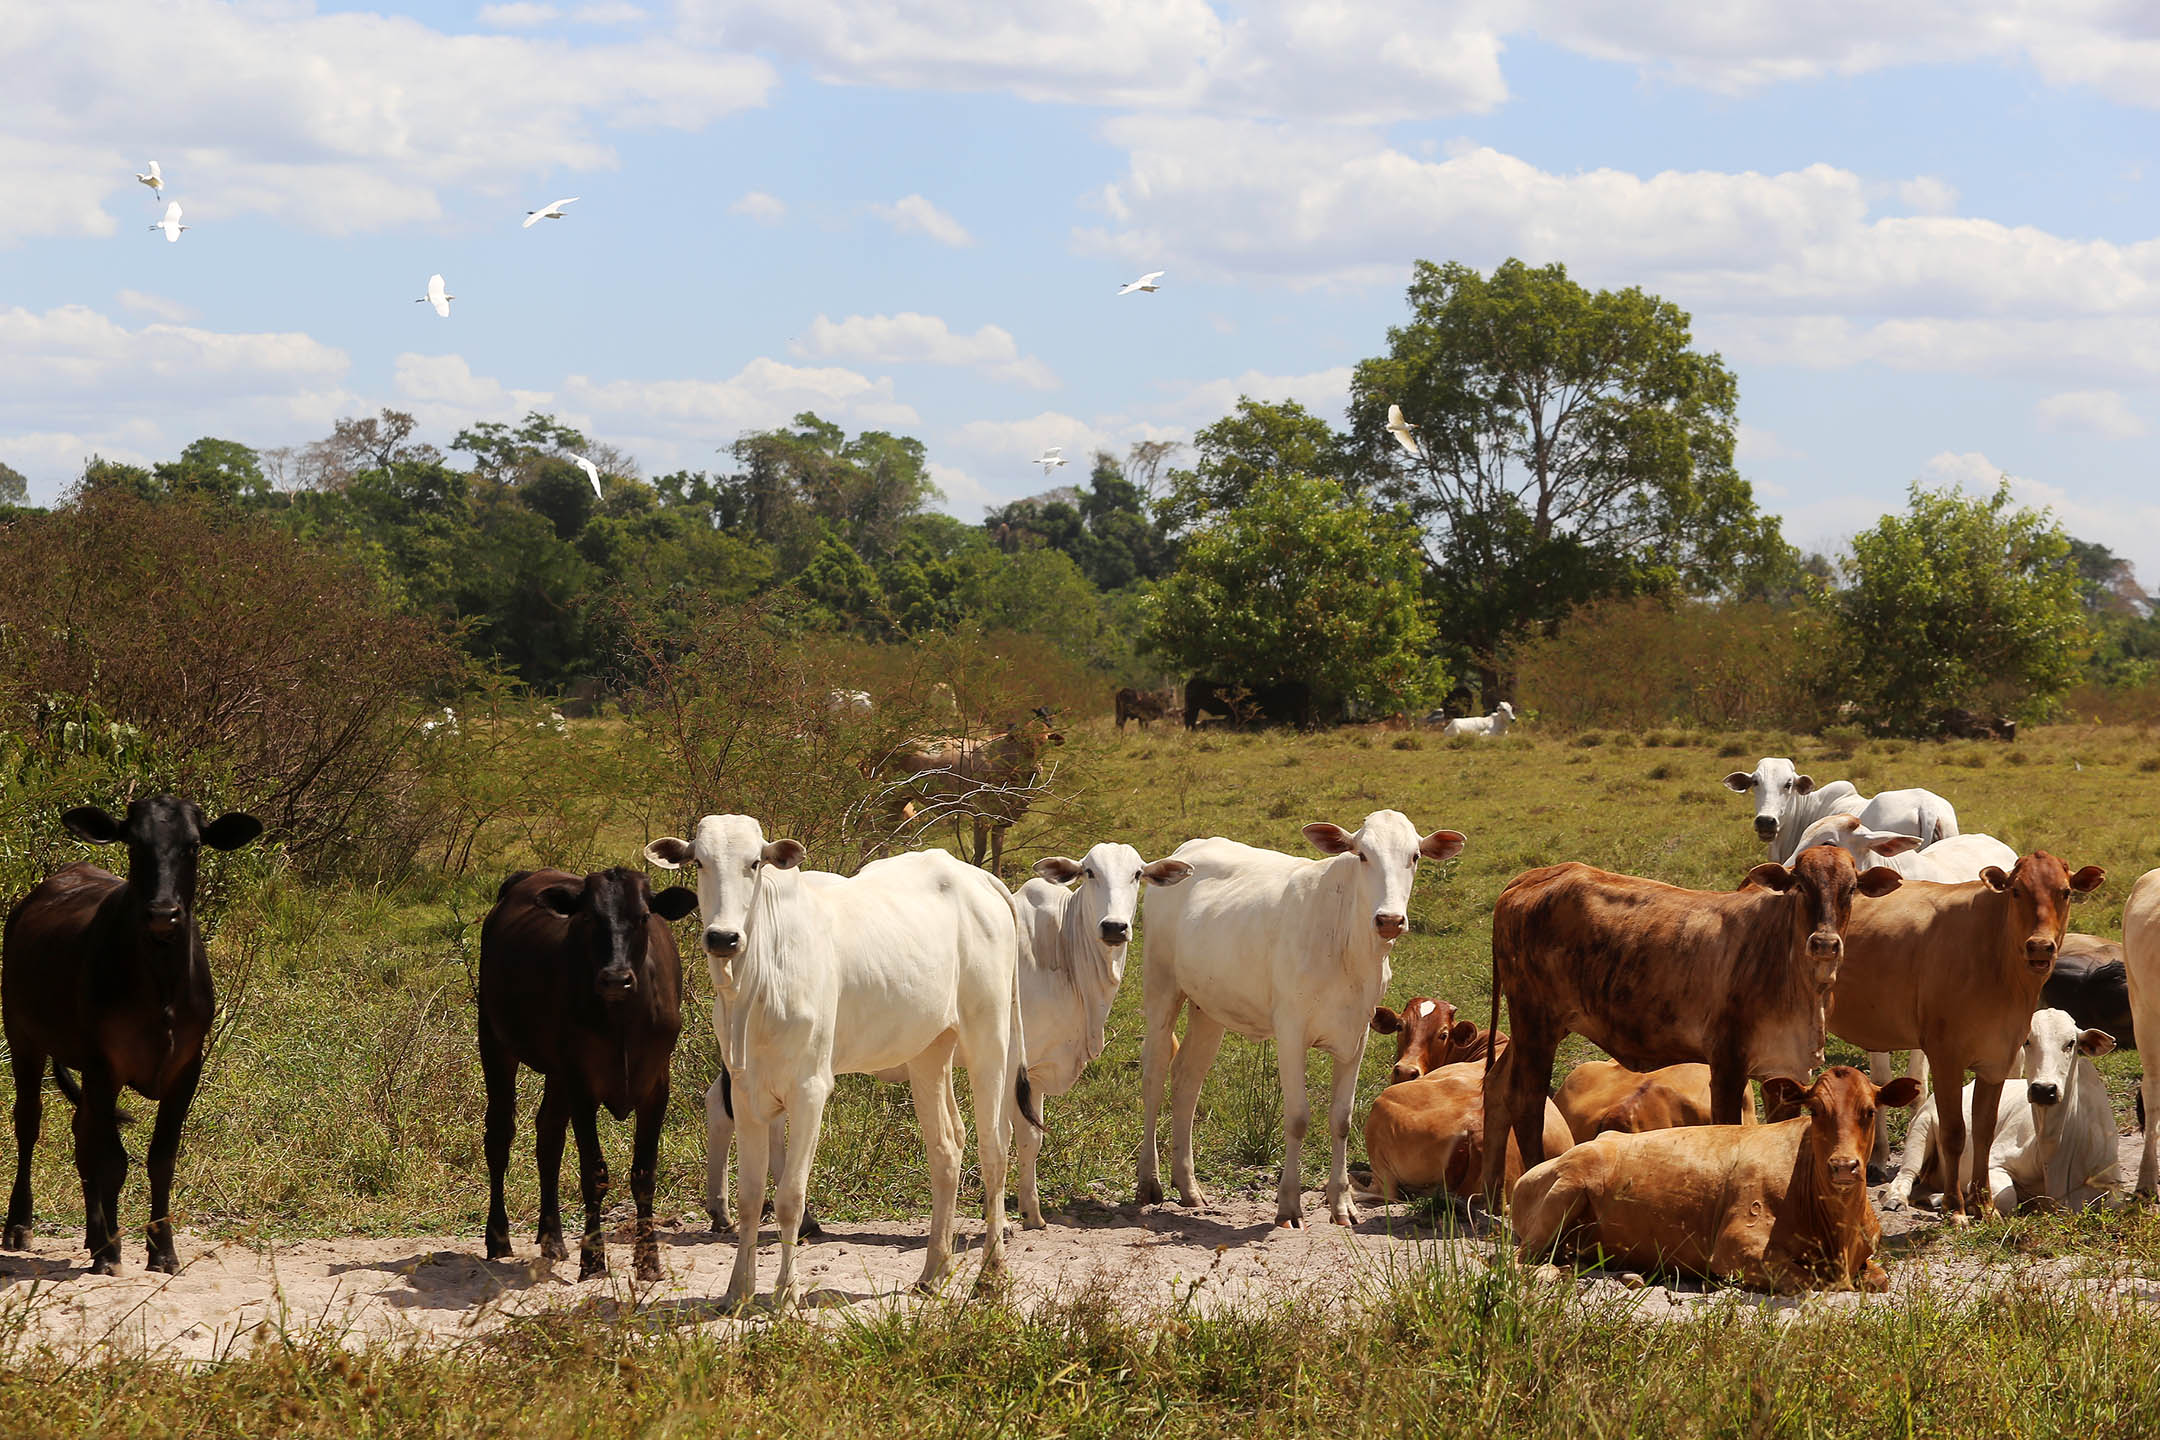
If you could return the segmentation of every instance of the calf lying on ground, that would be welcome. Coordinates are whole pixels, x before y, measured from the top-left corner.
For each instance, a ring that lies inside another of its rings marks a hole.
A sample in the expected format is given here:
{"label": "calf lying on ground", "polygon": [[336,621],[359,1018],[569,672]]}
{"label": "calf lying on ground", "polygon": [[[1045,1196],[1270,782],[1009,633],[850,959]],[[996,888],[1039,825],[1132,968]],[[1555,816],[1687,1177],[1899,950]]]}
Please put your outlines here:
{"label": "calf lying on ground", "polygon": [[[1577,1144],[1606,1132],[1635,1133],[1713,1123],[1709,1065],[1697,1063],[1674,1064],[1643,1074],[1612,1061],[1588,1061],[1574,1067],[1556,1092],[1553,1100]],[[1745,1127],[1758,1123],[1751,1098],[1743,1101],[1739,1123]]]}
{"label": "calf lying on ground", "polygon": [[[2121,1193],[2113,1102],[2105,1082],[2090,1058],[2114,1050],[2114,1040],[2103,1031],[2081,1028],[2073,1017],[2058,1008],[2037,1011],[2020,1053],[2024,1084],[2005,1085],[1998,1103],[1996,1133],[1987,1160],[1987,1190],[2000,1213],[2013,1213],[2021,1202],[2056,1208],[2084,1208]],[[1930,1096],[1913,1121],[1905,1142],[1901,1167],[1886,1189],[1881,1203],[1885,1210],[1902,1209],[1916,1191],[1945,1191],[1935,1137],[1939,1096]],[[1966,1149],[1960,1163],[1960,1184],[1972,1182],[1974,1150]],[[1968,1126],[1977,1082],[1966,1085],[1962,1100]]]}
{"label": "calf lying on ground", "polygon": [[1443,729],[1444,737],[1467,736],[1477,738],[1489,738],[1505,735],[1517,716],[1510,702],[1502,701],[1491,714],[1483,716],[1457,718],[1447,721]]}
{"label": "calf lying on ground", "polygon": [[[1370,1024],[1371,1031],[1396,1037],[1396,1054],[1388,1083],[1392,1085],[1406,1082],[1450,1064],[1484,1059],[1490,1047],[1488,1033],[1467,1019],[1457,1019],[1454,1005],[1420,995],[1409,999],[1400,1014],[1386,1006],[1376,1006]],[[1507,1037],[1501,1036],[1500,1045],[1504,1048]]]}
{"label": "calf lying on ground", "polygon": [[[74,837],[93,844],[126,843],[130,867],[126,881],[86,862],[65,866],[35,886],[9,914],[0,953],[0,1005],[15,1085],[16,1173],[3,1236],[7,1249],[28,1249],[32,1223],[31,1160],[41,1126],[43,1074],[49,1059],[61,1090],[74,1102],[75,1159],[84,1194],[85,1238],[93,1274],[116,1274],[121,1250],[116,1210],[129,1159],[118,1134],[117,1096],[124,1086],[159,1104],[146,1164],[150,1183],[147,1266],[151,1271],[178,1272],[168,1201],[180,1135],[196,1090],[215,1002],[211,974],[194,912],[199,848],[233,851],[263,831],[254,817],[234,811],[205,826],[198,806],[168,794],[132,801],[123,824],[93,805],[67,811],[61,822]],[[81,1071],[79,1088],[67,1073]]]}
{"label": "calf lying on ground", "polygon": [[1805,1115],[1761,1126],[1718,1125],[1600,1136],[1526,1172],[1514,1188],[1511,1209],[1521,1255],[1528,1260],[1569,1253],[1645,1269],[1671,1269],[1783,1293],[1812,1288],[1886,1290],[1888,1279],[1873,1257],[1881,1229],[1868,1197],[1864,1166],[1877,1106],[1909,1105],[1918,1097],[1918,1083],[1904,1076],[1879,1090],[1857,1069],[1838,1065],[1805,1088],[1785,1076],[1764,1082],[1765,1099],[1775,1106],[1803,1106]]}
{"label": "calf lying on ground", "polygon": [[596,1131],[596,1109],[603,1104],[618,1121],[636,1111],[631,1182],[637,1217],[633,1259],[638,1279],[661,1279],[653,1210],[659,1136],[668,1101],[670,1064],[680,1029],[681,969],[669,923],[695,911],[695,893],[679,886],[653,893],[641,872],[619,867],[582,877],[558,869],[515,873],[506,879],[482,927],[478,989],[479,1047],[487,1094],[485,1146],[491,1184],[486,1240],[488,1259],[512,1254],[503,1185],[516,1123],[518,1066],[538,1070],[545,1082],[536,1122],[536,1153],[541,1193],[538,1238],[543,1259],[566,1259],[558,1197],[560,1165],[566,1125],[576,1132],[585,1220],[581,1242],[580,1279],[606,1271],[601,1221],[610,1181]]}
{"label": "calf lying on ground", "polygon": [[[1482,1060],[1445,1065],[1417,1079],[1389,1085],[1374,1099],[1364,1131],[1374,1188],[1385,1202],[1403,1195],[1435,1193],[1467,1199],[1476,1192],[1483,1166],[1485,1134],[1483,1098],[1485,1067]],[[1565,1152],[1573,1142],[1567,1124],[1551,1100],[1545,1102],[1542,1142],[1550,1155]],[[1520,1147],[1509,1134],[1504,1165],[1508,1183],[1513,1184],[1523,1171]]]}

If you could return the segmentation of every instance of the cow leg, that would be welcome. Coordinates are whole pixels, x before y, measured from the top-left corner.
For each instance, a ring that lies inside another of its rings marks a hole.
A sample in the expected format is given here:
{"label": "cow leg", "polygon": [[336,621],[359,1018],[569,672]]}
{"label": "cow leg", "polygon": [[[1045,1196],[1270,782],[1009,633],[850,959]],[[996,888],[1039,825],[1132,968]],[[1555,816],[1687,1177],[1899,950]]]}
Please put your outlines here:
{"label": "cow leg", "polygon": [[1963,1067],[1950,1065],[1940,1056],[1930,1057],[1935,1074],[1953,1087],[1946,1092],[1937,1089],[1936,1141],[1942,1191],[1942,1213],[1946,1222],[1962,1225],[1971,1222],[1966,1206],[1967,1185],[1961,1169],[1968,1139],[1962,1089]]}
{"label": "cow leg", "polygon": [[516,1121],[517,1093],[517,1063],[483,1023],[480,1030],[479,1046],[486,1092],[484,1148],[490,1183],[490,1202],[485,1234],[486,1254],[489,1260],[508,1258],[512,1252],[505,1199],[505,1178]]}
{"label": "cow leg", "polygon": [[[1020,1129],[1031,1129],[1025,1119],[1017,1117],[1011,1082],[992,1078],[1014,1075],[1019,1045],[1009,1045],[994,1069],[971,1070],[971,1098],[976,1120],[976,1146],[985,1202],[985,1234],[978,1286],[993,1282],[1005,1268],[1006,1198],[1009,1169],[1008,1135],[1016,1122]],[[956,1137],[960,1133],[956,1115],[951,1118]],[[979,1073],[983,1083],[973,1083]]]}
{"label": "cow leg", "polygon": [[1002,878],[1002,852],[1007,828],[1004,824],[992,822],[990,829],[990,859],[989,868],[992,875]]}
{"label": "cow leg", "polygon": [[731,1233],[736,1227],[729,1208],[728,1153],[735,1132],[735,1122],[731,1113],[730,1076],[724,1065],[705,1095],[706,1137],[706,1200],[712,1234],[719,1235]]}
{"label": "cow leg", "polygon": [[1351,1198],[1347,1156],[1350,1124],[1363,1048],[1361,1043],[1358,1052],[1347,1060],[1341,1056],[1332,1057],[1330,1110],[1331,1165],[1326,1198],[1331,1221],[1337,1225],[1353,1226],[1357,1218]]}
{"label": "cow leg", "polygon": [[578,1151],[580,1175],[580,1193],[584,1214],[580,1253],[580,1281],[607,1273],[602,1218],[611,1180],[597,1132],[597,1101],[580,1086],[569,1107]]}
{"label": "cow leg", "polygon": [[1205,1079],[1219,1051],[1225,1032],[1225,1028],[1194,1005],[1189,1011],[1185,1036],[1170,1067],[1173,1130],[1172,1177],[1182,1204],[1190,1208],[1204,1208],[1208,1199],[1197,1183],[1194,1171],[1193,1130],[1199,1097]]}
{"label": "cow leg", "polygon": [[1156,980],[1157,972],[1151,965],[1144,978],[1144,1025],[1142,1051],[1143,1136],[1137,1160],[1136,1204],[1158,1204],[1163,1198],[1158,1166],[1157,1124],[1168,1070],[1179,1049],[1174,1027],[1185,998],[1166,983],[1158,990]]}
{"label": "cow leg", "polygon": [[767,1192],[772,1106],[764,1103],[753,1103],[747,1087],[736,1087],[733,1096],[740,1122],[736,1134],[738,1206],[737,1249],[729,1285],[721,1303],[728,1309],[746,1308],[756,1297],[758,1230]]}
{"label": "cow leg", "polygon": [[75,1158],[85,1200],[85,1246],[91,1257],[91,1274],[116,1274],[121,1260],[116,1206],[127,1168],[127,1156],[119,1138],[116,1110],[116,1087],[102,1066],[85,1067],[81,1077],[82,1099],[77,1103],[74,1120]]}
{"label": "cow leg", "polygon": [[[773,1303],[776,1310],[792,1307],[800,1300],[800,1290],[792,1270],[802,1222],[806,1209],[807,1186],[822,1123],[822,1112],[832,1089],[830,1078],[812,1078],[787,1101],[786,1114],[794,1130],[781,1166],[774,1212],[780,1248],[780,1262]],[[957,1195],[957,1165],[953,1189]]]}
{"label": "cow leg", "polygon": [[[1519,1034],[1510,1044],[1508,1059],[1519,1067],[1512,1071],[1512,1127],[1524,1172],[1545,1160],[1543,1122],[1557,1039],[1533,1035],[1527,1043]],[[1487,1166],[1489,1172],[1496,1154],[1504,1168],[1506,1144],[1492,1144],[1493,1131],[1487,1131]]]}
{"label": "cow leg", "polygon": [[926,1154],[932,1192],[932,1214],[924,1270],[915,1285],[919,1291],[933,1292],[951,1265],[953,1231],[962,1159],[962,1143],[957,1123],[957,1105],[951,1094],[952,1059],[950,1047],[940,1044],[908,1064],[908,1078]]}
{"label": "cow leg", "polygon": [[154,1273],[177,1274],[178,1268],[173,1226],[170,1215],[170,1195],[182,1128],[188,1115],[199,1083],[203,1062],[201,1054],[178,1076],[159,1105],[145,1164],[149,1181],[150,1215],[147,1228],[147,1268]]}
{"label": "cow leg", "polygon": [[[1737,1125],[1741,1123],[1743,1110],[1750,1104],[1747,1088],[1749,1078],[1744,1060],[1737,1055],[1718,1055],[1713,1058],[1710,1083],[1711,1123],[1717,1125]],[[1525,1156],[1523,1164],[1526,1170],[1533,1163]]]}
{"label": "cow leg", "polygon": [[[1047,1227],[1040,1205],[1037,1168],[1044,1135],[1023,1118],[1017,1118],[1012,1127],[1022,1225],[1024,1229],[1042,1229]],[[1038,1089],[1038,1110],[1044,1106]]]}
{"label": "cow leg", "polygon": [[[1876,1115],[1873,1142],[1867,1167],[1869,1183],[1879,1183],[1888,1168],[1889,1154],[1888,1107],[1879,1107]],[[1867,1056],[1869,1076],[1878,1089],[1888,1084],[1892,1077],[1891,1055],[1887,1052],[1870,1051]]]}
{"label": "cow leg", "polygon": [[643,1282],[663,1279],[654,1219],[658,1144],[670,1094],[669,1073],[664,1068],[654,1089],[637,1109],[633,1142],[631,1184],[636,1213],[634,1249],[634,1276]]}
{"label": "cow leg", "polygon": [[1310,1103],[1305,1064],[1306,1053],[1302,1027],[1286,1028],[1278,1026],[1275,1042],[1278,1078],[1282,1094],[1285,1151],[1278,1186],[1277,1227],[1302,1228],[1302,1151],[1310,1120]]}
{"label": "cow leg", "polygon": [[559,1202],[560,1167],[569,1117],[569,1109],[562,1084],[554,1076],[546,1076],[536,1120],[535,1150],[541,1201],[537,1237],[542,1258],[551,1261],[566,1260],[568,1252],[563,1239]]}
{"label": "cow leg", "polygon": [[1993,1080],[1976,1075],[1970,1142],[1974,1159],[1974,1179],[1969,1191],[1968,1205],[1981,1218],[1997,1212],[1994,1194],[1988,1182],[1992,1146],[1997,1125],[1998,1111],[2004,1080],[1999,1077]]}
{"label": "cow leg", "polygon": [[1512,1094],[1519,1047],[1519,1042],[1510,1045],[1497,1061],[1489,1060],[1484,1079],[1482,1135],[1487,1138],[1483,1151],[1479,1184],[1479,1190],[1486,1212],[1497,1216],[1505,1200],[1501,1187],[1505,1176],[1505,1145],[1494,1141],[1492,1137],[1504,1136],[1512,1124],[1514,1099]]}
{"label": "cow leg", "polygon": [[47,1057],[15,1044],[11,1036],[10,1051],[15,1090],[13,1116],[17,1150],[16,1171],[1,1243],[8,1249],[30,1248],[33,1219],[30,1169],[42,1122],[42,1088]]}

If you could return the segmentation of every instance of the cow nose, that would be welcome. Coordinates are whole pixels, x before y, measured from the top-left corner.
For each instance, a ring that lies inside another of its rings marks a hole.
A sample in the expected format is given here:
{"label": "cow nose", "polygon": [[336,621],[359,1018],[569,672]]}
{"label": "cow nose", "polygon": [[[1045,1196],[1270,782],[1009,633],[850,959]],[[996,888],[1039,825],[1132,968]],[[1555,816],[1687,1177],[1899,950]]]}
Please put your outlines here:
{"label": "cow nose", "polygon": [[1856,1156],[1834,1156],[1828,1161],[1827,1168],[1833,1184],[1844,1185],[1850,1184],[1862,1177],[1863,1172],[1861,1159]]}
{"label": "cow nose", "polygon": [[1842,956],[1842,937],[1835,932],[1818,931],[1810,935],[1808,945],[1811,955],[1820,958],[1838,958]]}
{"label": "cow nose", "polygon": [[1417,1079],[1423,1074],[1423,1070],[1412,1062],[1399,1062],[1391,1069],[1389,1084],[1401,1083]]}
{"label": "cow nose", "polygon": [[723,958],[733,956],[741,948],[741,935],[738,931],[715,928],[708,928],[704,935],[704,943],[709,953]]}
{"label": "cow nose", "polygon": [[2028,1085],[2028,1098],[2031,1103],[2038,1105],[2054,1105],[2060,1101],[2060,1086],[2053,1083],[2034,1082]]}
{"label": "cow nose", "polygon": [[635,977],[629,969],[624,967],[610,967],[601,971],[596,978],[596,988],[602,997],[608,999],[618,999],[631,993],[635,987]]}
{"label": "cow nose", "polygon": [[1399,937],[1406,928],[1405,916],[1397,913],[1379,912],[1374,915],[1375,929],[1384,938],[1391,939]]}
{"label": "cow nose", "polygon": [[1758,837],[1766,841],[1775,838],[1779,825],[1778,818],[1758,815],[1755,820],[1755,827]]}
{"label": "cow nose", "polygon": [[155,933],[162,935],[169,934],[179,925],[182,914],[182,908],[176,903],[160,903],[149,906],[147,916],[149,928]]}
{"label": "cow nose", "polygon": [[1131,928],[1129,922],[1106,919],[1100,923],[1099,929],[1102,940],[1109,944],[1122,944],[1128,941]]}

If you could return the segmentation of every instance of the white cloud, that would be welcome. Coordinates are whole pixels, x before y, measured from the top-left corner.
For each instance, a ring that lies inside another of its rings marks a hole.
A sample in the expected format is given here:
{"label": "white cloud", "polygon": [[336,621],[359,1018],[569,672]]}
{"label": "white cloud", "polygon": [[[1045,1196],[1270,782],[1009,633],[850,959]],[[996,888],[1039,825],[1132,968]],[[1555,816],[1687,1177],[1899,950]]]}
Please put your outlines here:
{"label": "white cloud", "polygon": [[872,203],[871,211],[900,233],[918,233],[951,247],[968,247],[974,244],[973,238],[961,224],[920,194],[910,194],[891,204]]}
{"label": "white cloud", "polygon": [[154,319],[176,324],[186,323],[197,318],[194,309],[179,302],[153,294],[132,289],[121,289],[115,297],[123,308]]}
{"label": "white cloud", "polygon": [[581,6],[572,13],[571,19],[579,24],[595,26],[617,26],[635,24],[647,18],[646,11],[634,4],[622,3],[599,3]]}
{"label": "white cloud", "polygon": [[2160,500],[2077,496],[2063,486],[2044,479],[2008,473],[1982,453],[1942,451],[1926,460],[1920,477],[1930,485],[1949,486],[1975,496],[1990,496],[2006,478],[2014,501],[2051,512],[2054,519],[2074,536],[2103,543],[2132,559],[2148,580],[2160,572]]}
{"label": "white cloud", "polygon": [[942,508],[951,514],[971,518],[998,502],[997,497],[986,486],[958,467],[933,461],[925,465],[929,476],[943,494]]}
{"label": "white cloud", "polygon": [[2044,397],[2035,406],[2036,421],[2043,430],[2086,431],[2116,438],[2133,438],[2147,434],[2148,423],[2133,410],[2118,391],[2103,389],[2063,392]]}
{"label": "white cloud", "polygon": [[787,206],[781,199],[762,191],[753,190],[746,193],[730,206],[730,213],[744,215],[761,225],[773,226],[783,222],[787,213]]}
{"label": "white cloud", "polygon": [[595,413],[681,429],[693,429],[722,445],[744,430],[782,425],[804,409],[815,410],[822,416],[877,427],[909,426],[918,423],[917,411],[896,399],[890,378],[873,379],[841,367],[799,367],[760,357],[726,380],[597,380],[581,375],[568,376],[561,393],[567,400]]}
{"label": "white cloud", "polygon": [[1338,366],[1302,375],[1272,375],[1250,370],[1236,376],[1198,382],[1184,381],[1163,382],[1158,388],[1166,398],[1141,409],[1158,420],[1178,423],[1189,432],[1230,414],[1242,397],[1265,403],[1294,401],[1332,425],[1341,425],[1346,409],[1352,371],[1349,366]]}
{"label": "white cloud", "polygon": [[116,397],[155,395],[163,403],[179,397],[228,394],[245,387],[282,393],[337,382],[349,367],[346,353],[299,333],[229,334],[158,322],[134,331],[84,306],[63,306],[39,314],[18,307],[0,311],[0,416],[46,417],[80,408],[98,416],[113,409]]}
{"label": "white cloud", "polygon": [[456,354],[430,356],[407,352],[395,357],[392,386],[401,404],[424,422],[461,425],[474,420],[514,420],[533,410],[546,408],[554,398],[551,392],[508,388],[495,379],[473,375],[467,360]]}
{"label": "white cloud", "polygon": [[[1741,422],[1736,427],[1735,463],[1744,471],[1748,466],[1787,460],[1806,459],[1805,453],[1787,444],[1773,431]],[[1757,490],[1765,489],[1758,481]]]}
{"label": "white cloud", "polygon": [[804,337],[792,345],[796,353],[811,358],[838,358],[869,365],[921,364],[973,368],[988,377],[1041,390],[1058,388],[1059,380],[1037,357],[1022,355],[1012,335],[999,326],[986,324],[972,334],[955,334],[941,317],[908,312],[893,315],[853,315],[836,323],[820,313],[810,324]]}
{"label": "white cloud", "polygon": [[1954,186],[1938,177],[1918,176],[1900,183],[1897,191],[1899,199],[1911,210],[1921,215],[1947,215],[1954,211],[1958,202],[1958,192]]}
{"label": "white cloud", "polygon": [[513,3],[490,4],[482,6],[477,15],[481,24],[495,28],[508,29],[524,29],[542,26],[556,19],[559,12],[550,4],[534,3],[530,0],[513,0]]}

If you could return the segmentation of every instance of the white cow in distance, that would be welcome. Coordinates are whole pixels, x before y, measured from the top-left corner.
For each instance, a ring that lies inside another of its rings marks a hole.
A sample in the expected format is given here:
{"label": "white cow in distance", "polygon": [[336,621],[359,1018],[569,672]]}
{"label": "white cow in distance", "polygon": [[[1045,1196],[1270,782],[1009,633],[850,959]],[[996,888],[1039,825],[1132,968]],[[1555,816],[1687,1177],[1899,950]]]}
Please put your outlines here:
{"label": "white cow in distance", "polygon": [[927,1154],[933,1201],[922,1288],[934,1288],[950,1267],[964,1135],[950,1080],[955,1059],[970,1071],[986,1210],[983,1268],[986,1277],[1003,1269],[1007,1128],[1016,1117],[1033,1125],[1017,995],[1018,938],[1012,897],[995,878],[943,851],[914,852],[875,862],[849,878],[807,883],[799,868],[806,851],[793,839],[768,840],[751,817],[710,815],[699,821],[693,842],[667,836],[646,846],[646,858],[665,869],[696,864],[705,950],[715,991],[714,1018],[732,1083],[742,1224],[725,1305],[744,1306],[756,1295],[757,1220],[766,1193],[772,1125],[785,1116],[791,1131],[775,1206],[782,1255],[773,1303],[782,1308],[799,1299],[793,1261],[822,1114],[836,1075],[905,1068]]}
{"label": "white cow in distance", "polygon": [[1955,808],[1938,794],[1919,788],[1885,791],[1872,798],[1861,795],[1850,782],[1839,780],[1817,787],[1812,777],[1799,773],[1790,758],[1763,757],[1753,772],[1732,772],[1723,780],[1727,787],[1741,794],[1753,793],[1756,803],[1754,826],[1758,837],[1768,845],[1770,859],[1781,864],[1789,863],[1808,827],[1829,814],[1848,814],[1858,817],[1869,829],[1918,836],[1923,847],[1959,833]]}
{"label": "white cow in distance", "polygon": [[[2114,1050],[2115,1040],[2100,1029],[2082,1029],[2067,1012],[2050,1008],[2035,1013],[2020,1056],[2024,1087],[2009,1083],[2002,1088],[1994,1141],[1988,1155],[1988,1186],[1999,1214],[2014,1214],[2021,1199],[2070,1209],[2085,1208],[2121,1193],[2113,1100],[2091,1058]],[[1942,1191],[1943,1163],[1936,1144],[1939,1096],[1930,1096],[1915,1117],[1906,1139],[1900,1170],[1883,1193],[1882,1209],[1894,1211],[1909,1203],[1916,1185],[1932,1180],[1932,1189]],[[1968,1147],[1960,1157],[1960,1184],[1972,1180],[1973,1153]],[[1961,1096],[1969,1126],[1975,1086],[1968,1084]]]}
{"label": "white cow in distance", "polygon": [[1466,736],[1489,738],[1504,735],[1517,717],[1511,702],[1501,701],[1493,712],[1485,716],[1450,719],[1443,728],[1443,737]]}
{"label": "white cow in distance", "polygon": [[872,696],[867,691],[850,689],[831,689],[828,694],[825,708],[829,715],[852,717],[867,716],[873,712]]}
{"label": "white cow in distance", "polygon": [[[1302,833],[1329,858],[1307,859],[1217,838],[1188,841],[1170,857],[1193,866],[1192,879],[1153,898],[1144,964],[1143,1135],[1136,1190],[1142,1204],[1161,1200],[1156,1131],[1166,1072],[1173,1087],[1173,1179],[1183,1205],[1206,1204],[1193,1172],[1192,1126],[1202,1084],[1227,1032],[1275,1042],[1284,1113],[1285,1157],[1278,1188],[1278,1226],[1302,1226],[1302,1144],[1310,1119],[1304,1052],[1317,1047],[1331,1056],[1329,1216],[1337,1224],[1354,1224],[1346,1146],[1356,1081],[1370,1021],[1389,984],[1391,947],[1407,928],[1407,908],[1419,860],[1446,860],[1463,850],[1464,836],[1446,829],[1423,837],[1400,811],[1373,812],[1354,834],[1329,823],[1309,824]],[[1189,1001],[1191,1010],[1182,1046],[1173,1028]]]}
{"label": "white cow in distance", "polygon": [[1855,815],[1835,814],[1820,819],[1803,831],[1797,850],[1816,844],[1834,844],[1846,850],[1861,871],[1872,865],[1886,866],[1907,879],[1941,883],[1959,883],[1978,878],[1990,865],[2008,871],[2017,864],[2018,852],[1995,837],[1977,832],[1956,834],[1921,849],[1921,840],[1916,835],[1871,829]]}

